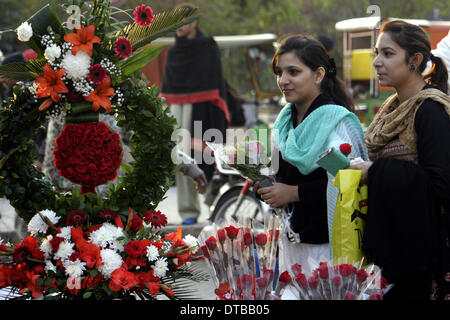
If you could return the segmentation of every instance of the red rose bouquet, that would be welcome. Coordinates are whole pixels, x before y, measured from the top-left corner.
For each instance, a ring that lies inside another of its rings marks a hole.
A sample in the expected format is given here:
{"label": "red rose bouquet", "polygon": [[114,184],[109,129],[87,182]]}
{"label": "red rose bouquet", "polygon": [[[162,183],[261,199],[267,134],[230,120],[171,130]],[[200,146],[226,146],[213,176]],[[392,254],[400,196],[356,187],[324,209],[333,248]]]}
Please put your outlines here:
{"label": "red rose bouquet", "polygon": [[393,286],[388,284],[382,276],[381,270],[376,265],[370,264],[363,267],[361,262],[354,265],[350,264],[345,264],[331,265],[327,262],[320,262],[317,268],[314,269],[310,275],[303,274],[297,265],[292,266],[290,270],[285,270],[293,279],[292,284],[301,300],[375,300],[382,299],[383,295]]}
{"label": "red rose bouquet", "polygon": [[60,174],[75,183],[82,185],[82,193],[88,191],[95,192],[95,186],[104,184],[110,180],[114,180],[117,175],[117,170],[120,166],[122,158],[122,149],[120,141],[120,136],[116,133],[111,131],[109,127],[102,122],[97,123],[87,122],[76,124],[67,124],[64,128],[61,135],[56,139],[56,148],[54,152],[55,162],[55,166],[60,170]]}
{"label": "red rose bouquet", "polygon": [[216,287],[216,292],[218,299],[250,300],[259,300],[272,299],[276,296],[270,294],[274,278],[274,274],[281,222],[278,217],[269,215],[270,217],[265,220],[264,226],[258,225],[256,221],[251,220],[239,221],[224,221],[219,225],[214,225],[210,228],[205,228],[199,236],[200,245]]}

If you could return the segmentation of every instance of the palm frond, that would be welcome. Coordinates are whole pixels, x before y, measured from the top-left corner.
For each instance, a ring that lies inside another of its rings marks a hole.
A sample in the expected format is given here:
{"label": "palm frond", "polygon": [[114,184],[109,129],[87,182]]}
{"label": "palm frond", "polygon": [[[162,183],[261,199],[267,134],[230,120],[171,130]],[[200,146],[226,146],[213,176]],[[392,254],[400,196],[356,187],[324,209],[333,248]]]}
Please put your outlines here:
{"label": "palm frond", "polygon": [[0,76],[7,79],[15,80],[20,81],[25,81],[23,82],[34,80],[42,71],[43,67],[46,63],[45,59],[39,59],[35,60],[29,60],[27,63],[23,62],[18,62],[7,64],[0,66]]}
{"label": "palm frond", "polygon": [[175,30],[182,26],[191,22],[199,16],[196,9],[189,11],[189,9],[183,8],[176,8],[169,11],[163,12],[155,15],[152,24],[147,27],[143,27],[135,23],[130,24],[120,31],[116,36],[122,36],[128,38],[133,46],[133,50],[136,50],[148,44],[155,39]]}

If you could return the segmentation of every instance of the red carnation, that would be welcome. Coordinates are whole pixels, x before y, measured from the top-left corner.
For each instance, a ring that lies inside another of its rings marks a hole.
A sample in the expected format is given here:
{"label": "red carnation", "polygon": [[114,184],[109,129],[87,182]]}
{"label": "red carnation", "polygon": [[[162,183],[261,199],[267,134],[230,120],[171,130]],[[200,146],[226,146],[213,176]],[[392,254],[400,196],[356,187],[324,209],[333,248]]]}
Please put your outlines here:
{"label": "red carnation", "polygon": [[121,37],[114,42],[114,50],[115,52],[119,57],[124,59],[131,55],[132,51],[132,47],[131,43],[127,38]]}
{"label": "red carnation", "polygon": [[346,156],[348,156],[351,152],[352,147],[351,145],[347,143],[342,143],[344,144],[341,144],[339,148],[340,152],[344,154]]}
{"label": "red carnation", "polygon": [[129,241],[124,247],[125,250],[128,255],[136,258],[142,256],[146,254],[146,246],[140,241]]}
{"label": "red carnation", "polygon": [[143,4],[141,6],[137,6],[134,11],[133,13],[135,18],[134,19],[135,23],[143,27],[145,27],[151,24],[153,20],[154,16],[151,7],[150,7]]}
{"label": "red carnation", "polygon": [[88,75],[88,79],[93,82],[93,83],[98,85],[104,83],[102,82],[106,79],[107,73],[106,75],[106,70],[99,64],[95,64],[89,68],[90,72]]}
{"label": "red carnation", "polygon": [[68,213],[66,222],[68,226],[72,226],[77,227],[83,225],[86,220],[87,220],[88,216],[85,212],[78,210],[73,210]]}
{"label": "red carnation", "polygon": [[157,228],[160,227],[164,227],[167,223],[167,217],[159,211],[153,211],[155,212],[148,211],[144,213],[144,221],[147,223],[151,223],[153,227]]}

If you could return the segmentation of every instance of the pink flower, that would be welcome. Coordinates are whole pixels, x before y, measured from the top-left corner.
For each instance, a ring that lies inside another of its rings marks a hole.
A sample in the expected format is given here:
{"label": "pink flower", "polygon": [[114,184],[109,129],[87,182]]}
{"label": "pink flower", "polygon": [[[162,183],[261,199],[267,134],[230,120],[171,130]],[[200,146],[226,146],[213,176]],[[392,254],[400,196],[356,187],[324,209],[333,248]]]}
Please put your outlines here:
{"label": "pink flower", "polygon": [[152,22],[154,17],[151,7],[150,7],[143,4],[141,6],[137,6],[133,12],[134,16],[134,22],[143,27],[149,26]]}
{"label": "pink flower", "polygon": [[124,59],[128,57],[132,52],[132,47],[131,43],[127,38],[121,37],[114,42],[114,50],[115,52],[119,57]]}

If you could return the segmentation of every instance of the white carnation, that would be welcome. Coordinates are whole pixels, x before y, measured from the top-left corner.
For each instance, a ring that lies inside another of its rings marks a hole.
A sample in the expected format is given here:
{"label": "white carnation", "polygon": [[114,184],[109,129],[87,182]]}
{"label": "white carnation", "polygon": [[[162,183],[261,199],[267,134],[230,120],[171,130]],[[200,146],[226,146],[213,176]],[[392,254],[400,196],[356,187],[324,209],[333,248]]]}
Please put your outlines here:
{"label": "white carnation", "polygon": [[62,242],[61,242],[57,251],[55,254],[54,258],[56,259],[60,259],[64,260],[69,258],[72,254],[74,251],[73,249],[74,243],[64,241]]}
{"label": "white carnation", "polygon": [[[45,234],[46,233],[48,229],[48,225],[42,220],[39,214],[35,214],[28,224],[28,230],[32,235],[36,233],[41,233]],[[53,224],[57,224],[60,218],[58,215],[57,217],[55,212],[51,210],[44,210],[40,212],[43,216],[47,217]]]}
{"label": "white carnation", "polygon": [[149,261],[155,261],[159,256],[159,251],[156,246],[152,245],[151,245],[147,247],[147,257]]}
{"label": "white carnation", "polygon": [[33,30],[31,26],[28,22],[23,22],[17,29],[17,35],[19,40],[24,42],[29,41],[33,34]]}
{"label": "white carnation", "polygon": [[104,248],[110,246],[120,251],[123,251],[123,243],[117,240],[118,238],[123,236],[123,229],[112,224],[108,223],[104,223],[100,228],[94,231],[90,235],[89,240],[94,244],[99,247]]}
{"label": "white carnation", "polygon": [[98,268],[99,270],[106,279],[110,279],[112,272],[121,267],[123,262],[122,257],[115,251],[111,249],[103,249],[100,253],[101,258],[103,263],[103,265]]}
{"label": "white carnation", "polygon": [[72,227],[69,226],[61,228],[61,232],[56,235],[58,237],[64,238],[66,240],[70,240],[71,238],[71,228]]}
{"label": "white carnation", "polygon": [[193,236],[189,234],[185,236],[184,241],[190,250],[191,252],[196,253],[198,250],[198,239]]}
{"label": "white carnation", "polygon": [[157,277],[163,277],[165,276],[168,269],[168,263],[166,258],[161,258],[156,261],[154,266],[151,267],[154,269],[154,275]]}
{"label": "white carnation", "polygon": [[45,258],[48,259],[51,257],[52,253],[52,247],[50,243],[50,240],[54,239],[52,235],[47,236],[42,242],[40,246],[40,250],[45,253],[44,254]]}
{"label": "white carnation", "polygon": [[74,260],[76,261],[66,260],[62,263],[65,269],[65,274],[69,276],[69,278],[76,278],[81,276],[86,269],[85,267],[86,263],[82,262],[78,259]]}
{"label": "white carnation", "polygon": [[55,59],[59,58],[61,55],[61,49],[58,45],[54,44],[53,44],[49,46],[48,46],[45,51],[44,54],[45,58],[50,62],[53,63]]}
{"label": "white carnation", "polygon": [[80,49],[75,56],[69,51],[64,57],[61,63],[61,67],[66,69],[65,75],[69,78],[75,81],[80,80],[86,77],[89,73],[90,61],[90,56]]}
{"label": "white carnation", "polygon": [[57,267],[53,265],[51,261],[47,260],[46,262],[45,269],[44,269],[47,274],[48,274],[50,270],[51,271],[55,273],[57,272],[56,268]]}

